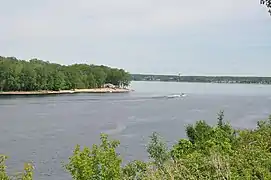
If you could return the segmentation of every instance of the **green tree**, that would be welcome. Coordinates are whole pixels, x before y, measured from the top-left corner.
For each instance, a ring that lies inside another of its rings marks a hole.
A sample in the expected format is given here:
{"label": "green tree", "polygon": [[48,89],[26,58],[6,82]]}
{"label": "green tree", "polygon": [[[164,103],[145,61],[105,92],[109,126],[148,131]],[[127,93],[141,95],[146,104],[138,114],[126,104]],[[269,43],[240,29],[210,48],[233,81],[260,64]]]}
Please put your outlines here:
{"label": "green tree", "polygon": [[143,180],[145,177],[146,179],[147,165],[148,167],[147,163],[137,160],[134,161],[129,163],[125,166],[122,169],[123,174],[122,178],[126,180]]}
{"label": "green tree", "polygon": [[98,88],[102,87],[106,83],[110,83],[114,84],[118,86],[126,86],[130,84],[131,79],[129,79],[129,73],[121,69],[112,68],[105,66],[101,66],[82,64],[76,64],[65,66],[59,64],[46,62],[41,60],[36,59],[32,59],[29,61],[19,60],[13,57],[4,57],[0,56],[0,91],[25,91],[48,90],[56,90],[92,88]]}
{"label": "green tree", "polygon": [[170,155],[169,150],[168,150],[166,145],[161,138],[158,133],[154,132],[150,137],[150,142],[148,143],[147,150],[148,153],[150,158],[153,159],[153,160],[155,164],[158,168],[162,168],[164,163],[170,158]]}
{"label": "green tree", "polygon": [[37,68],[36,75],[37,73],[37,84],[39,88],[37,89],[42,90],[46,90],[50,89],[48,87],[47,81],[48,77],[48,73],[46,69],[43,67],[39,67],[41,68]]}
{"label": "green tree", "polygon": [[24,66],[23,67],[21,71],[20,78],[20,86],[22,91],[26,91],[37,90],[36,79],[36,73],[34,69],[30,64],[26,63],[22,65]]}
{"label": "green tree", "polygon": [[108,180],[117,180],[121,179],[121,164],[122,160],[116,152],[116,148],[118,147],[119,143],[118,141],[109,141],[107,135],[101,134],[101,145],[93,145],[92,148],[93,149],[85,148],[81,151],[79,145],[77,145],[72,156],[69,158],[70,162],[66,166],[66,168],[71,174],[74,180],[87,180],[91,179]]}
{"label": "green tree", "polygon": [[111,69],[113,70],[109,72],[107,76],[106,82],[109,82],[113,84],[114,85],[119,86],[120,84],[120,79],[121,81],[120,76],[120,74],[118,70],[116,69]]}
{"label": "green tree", "polygon": [[98,88],[102,87],[105,83],[106,81],[107,75],[103,70],[102,68],[98,67],[92,67],[92,72],[95,78],[96,82]]}
{"label": "green tree", "polygon": [[87,76],[88,88],[96,88],[97,86],[96,80],[94,76],[90,71],[89,74]]}
{"label": "green tree", "polygon": [[189,139],[193,144],[196,143],[200,143],[205,141],[209,139],[211,134],[212,128],[204,121],[198,121],[194,126],[192,125],[188,125],[186,128],[186,132]]}
{"label": "green tree", "polygon": [[64,74],[61,70],[57,70],[57,69],[53,71],[51,75],[52,77],[52,85],[51,89],[55,91],[61,90],[65,89],[65,79]]}

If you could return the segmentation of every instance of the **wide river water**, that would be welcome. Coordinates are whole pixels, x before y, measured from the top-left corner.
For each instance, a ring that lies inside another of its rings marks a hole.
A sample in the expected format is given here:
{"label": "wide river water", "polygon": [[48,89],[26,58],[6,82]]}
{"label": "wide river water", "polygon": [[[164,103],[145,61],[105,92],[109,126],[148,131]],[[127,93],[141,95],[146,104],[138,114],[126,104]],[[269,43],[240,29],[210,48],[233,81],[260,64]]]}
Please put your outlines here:
{"label": "wide river water", "polygon": [[[119,151],[122,155],[125,162],[135,159],[145,160],[147,156],[145,146],[151,133],[155,131],[161,134],[170,146],[180,138],[185,138],[184,126],[199,120],[205,120],[211,124],[216,123],[216,115],[219,110],[225,110],[225,119],[231,122],[235,128],[254,128],[258,120],[266,119],[271,112],[271,86],[265,85],[220,84],[145,82],[132,82],[132,88],[136,91],[126,94],[81,94],[50,96],[26,96],[0,97],[0,153],[9,156],[8,164],[10,173],[22,170],[24,162],[33,162],[35,169],[35,179],[44,180],[64,180],[71,179],[69,175],[62,167],[68,160],[76,144],[88,146],[99,142],[99,134],[103,132],[109,134],[111,138],[121,140]],[[167,98],[168,95],[178,94],[182,92],[186,93],[187,97],[177,98]]]}

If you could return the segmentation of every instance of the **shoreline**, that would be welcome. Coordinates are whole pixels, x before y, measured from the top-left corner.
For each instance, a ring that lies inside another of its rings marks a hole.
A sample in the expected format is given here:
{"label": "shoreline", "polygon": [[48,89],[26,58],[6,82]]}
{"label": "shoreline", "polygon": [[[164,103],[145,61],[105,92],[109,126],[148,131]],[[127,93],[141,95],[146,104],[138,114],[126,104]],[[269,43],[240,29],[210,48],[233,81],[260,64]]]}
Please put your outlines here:
{"label": "shoreline", "polygon": [[67,94],[84,93],[128,93],[133,91],[132,89],[120,88],[96,88],[92,89],[79,89],[69,90],[51,91],[46,90],[36,91],[14,91],[4,92],[0,92],[0,95],[48,95],[53,94],[51,95],[58,94]]}
{"label": "shoreline", "polygon": [[136,81],[134,80],[133,82],[156,82],[171,83],[193,83],[208,84],[230,84],[245,85],[263,85],[270,86],[271,84],[271,83],[242,83],[236,82],[232,83],[226,82],[207,82],[201,81],[197,82],[193,81],[163,81],[147,80],[136,80]]}

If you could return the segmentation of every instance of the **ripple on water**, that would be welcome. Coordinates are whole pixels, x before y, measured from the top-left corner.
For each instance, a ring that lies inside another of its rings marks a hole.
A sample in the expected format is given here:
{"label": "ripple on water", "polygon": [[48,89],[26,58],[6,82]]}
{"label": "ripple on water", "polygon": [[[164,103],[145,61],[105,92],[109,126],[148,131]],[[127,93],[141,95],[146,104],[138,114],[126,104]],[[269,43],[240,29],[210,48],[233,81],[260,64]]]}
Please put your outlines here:
{"label": "ripple on water", "polygon": [[192,109],[188,111],[193,112],[199,113],[206,112],[206,110],[202,109]]}
{"label": "ripple on water", "polygon": [[111,122],[109,123],[108,123],[104,125],[100,128],[102,132],[107,134],[110,135],[118,134],[125,130],[126,128],[126,126],[124,124],[116,122]]}
{"label": "ripple on water", "polygon": [[133,138],[139,136],[136,134],[122,134],[121,137],[128,138]]}

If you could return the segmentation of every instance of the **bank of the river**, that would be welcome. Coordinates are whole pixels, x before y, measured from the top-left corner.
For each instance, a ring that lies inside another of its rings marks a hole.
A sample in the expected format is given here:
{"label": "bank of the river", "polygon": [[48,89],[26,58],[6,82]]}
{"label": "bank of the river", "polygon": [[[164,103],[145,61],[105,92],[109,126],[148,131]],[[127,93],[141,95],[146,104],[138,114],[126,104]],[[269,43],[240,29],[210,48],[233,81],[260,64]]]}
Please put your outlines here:
{"label": "bank of the river", "polygon": [[127,93],[133,90],[129,89],[123,88],[94,88],[92,89],[79,89],[69,90],[51,91],[16,91],[4,92],[0,92],[0,95],[39,95],[56,94],[65,94],[82,93]]}

